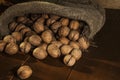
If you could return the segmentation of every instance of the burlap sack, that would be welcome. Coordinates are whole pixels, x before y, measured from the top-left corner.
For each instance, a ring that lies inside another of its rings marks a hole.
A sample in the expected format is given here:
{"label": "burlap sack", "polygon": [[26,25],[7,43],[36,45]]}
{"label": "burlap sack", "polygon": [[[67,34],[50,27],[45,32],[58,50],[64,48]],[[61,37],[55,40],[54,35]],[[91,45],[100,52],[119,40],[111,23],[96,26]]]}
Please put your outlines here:
{"label": "burlap sack", "polygon": [[82,20],[86,22],[89,26],[90,32],[88,35],[89,40],[90,39],[93,38],[96,33],[102,28],[105,21],[105,12],[103,8],[102,8],[92,0],[41,0],[37,1],[33,1],[21,3],[14,5],[8,8],[0,17],[0,33],[3,35],[5,35],[9,33],[8,27],[8,23],[12,21],[15,16],[18,16],[31,13],[46,13],[59,15],[65,17],[67,17],[73,19]]}

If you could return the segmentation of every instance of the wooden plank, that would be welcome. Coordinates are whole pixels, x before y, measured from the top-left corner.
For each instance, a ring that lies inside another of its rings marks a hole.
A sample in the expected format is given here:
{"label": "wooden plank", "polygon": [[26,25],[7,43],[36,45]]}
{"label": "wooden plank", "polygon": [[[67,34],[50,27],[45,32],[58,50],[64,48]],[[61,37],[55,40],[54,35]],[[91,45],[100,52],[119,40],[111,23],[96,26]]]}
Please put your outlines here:
{"label": "wooden plank", "polygon": [[1,55],[2,54],[4,53],[0,53],[0,75],[0,80],[8,80],[13,79],[11,78],[15,75],[14,74],[16,67],[17,67],[24,63],[24,61],[28,56],[29,55],[22,56],[24,55],[15,55],[11,56],[5,55]]}
{"label": "wooden plank", "polygon": [[96,48],[91,47],[89,50],[89,52],[84,54],[83,58],[77,63],[72,71],[71,75],[69,79],[70,80],[119,80],[120,70],[120,57],[119,59],[120,54],[119,54],[120,52],[119,47],[120,43],[119,40],[120,42],[120,37],[118,37],[120,34],[120,26],[119,28],[120,22],[119,23],[120,19],[119,13],[120,15],[120,10],[107,10],[107,14],[106,23],[103,28],[95,37],[95,42],[97,43],[98,47]]}
{"label": "wooden plank", "polygon": [[[27,61],[28,62],[24,64],[26,64],[30,66],[31,66],[31,67],[33,71],[33,75],[27,80],[66,80],[68,76],[71,69],[72,68],[67,67],[58,59],[54,59],[50,57],[49,57],[43,61],[39,61],[35,59],[32,57]],[[20,80],[17,78],[15,76],[13,80]]]}
{"label": "wooden plank", "polygon": [[[98,59],[94,60],[86,59],[84,59],[84,63],[83,61],[78,62],[80,63],[75,66],[75,67],[72,71],[70,78],[67,80],[119,80],[119,76],[117,75],[120,75],[120,67],[119,66],[112,65],[108,63],[114,63],[115,64],[114,62],[109,62],[109,61],[105,63],[103,63],[105,62]],[[119,62],[118,64],[117,62],[116,65],[118,65],[119,64],[120,66]]]}
{"label": "wooden plank", "polygon": [[30,56],[28,55],[12,55],[14,56],[5,55],[3,52],[1,56],[0,54],[0,64],[1,68],[0,69],[0,80],[19,80],[19,78],[15,75],[13,73],[17,68],[19,66],[24,63],[25,64],[29,65],[32,69],[33,71],[33,75],[29,78],[27,79],[30,80],[66,80],[69,75],[69,73],[71,69],[70,67],[66,67],[62,62],[60,59],[54,59],[50,57],[49,57],[46,59],[42,61],[39,61],[33,57],[30,57],[25,63],[25,60]]}

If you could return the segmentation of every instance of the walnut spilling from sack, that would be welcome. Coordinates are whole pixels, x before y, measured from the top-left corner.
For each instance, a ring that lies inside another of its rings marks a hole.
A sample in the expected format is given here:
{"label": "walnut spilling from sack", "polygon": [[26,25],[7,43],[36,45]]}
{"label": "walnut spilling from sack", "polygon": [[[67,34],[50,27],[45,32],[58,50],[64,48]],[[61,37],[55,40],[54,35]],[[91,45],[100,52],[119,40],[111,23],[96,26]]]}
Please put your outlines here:
{"label": "walnut spilling from sack", "polygon": [[[88,24],[83,21],[70,19],[66,17],[61,17],[57,15],[49,14],[26,14],[28,15],[19,16],[14,18],[14,20],[10,23],[8,27],[10,31],[10,34],[3,37],[3,40],[0,41],[0,51],[3,52],[3,51],[6,53],[11,55],[16,54],[19,52],[23,53],[24,54],[28,54],[32,53],[33,56],[37,59],[42,60],[46,58],[48,56],[50,56],[54,58],[58,58],[62,56],[65,56],[63,60],[64,63],[68,66],[72,66],[76,63],[75,62],[79,60],[82,56],[83,51],[87,50],[90,45],[89,41],[87,38],[89,30]],[[87,31],[85,31],[86,29]],[[85,33],[87,32],[87,34]],[[11,47],[12,45],[12,49]]]}

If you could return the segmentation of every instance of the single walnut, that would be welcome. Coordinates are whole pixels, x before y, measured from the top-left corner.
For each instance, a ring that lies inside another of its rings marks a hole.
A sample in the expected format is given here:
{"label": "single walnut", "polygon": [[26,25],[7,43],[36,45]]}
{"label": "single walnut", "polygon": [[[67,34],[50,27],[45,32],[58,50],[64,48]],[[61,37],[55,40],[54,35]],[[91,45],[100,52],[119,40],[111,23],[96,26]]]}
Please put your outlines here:
{"label": "single walnut", "polygon": [[4,41],[8,43],[12,42],[16,43],[16,39],[11,35],[7,35],[3,38],[3,42]]}
{"label": "single walnut", "polygon": [[60,22],[56,22],[51,25],[53,26],[50,26],[50,27],[55,34],[61,26],[61,23]]}
{"label": "single walnut", "polygon": [[38,18],[36,22],[40,24],[44,24],[45,20],[45,18],[41,17],[39,18]]}
{"label": "single walnut", "polygon": [[19,23],[26,23],[28,19],[26,16],[21,16],[17,17],[17,20],[15,20]]}
{"label": "single walnut", "polygon": [[36,22],[33,24],[33,28],[36,33],[42,33],[40,32],[44,31],[44,27],[43,23]]}
{"label": "single walnut", "polygon": [[71,51],[71,55],[77,60],[79,60],[80,59],[82,55],[82,51],[79,49],[75,48]]}
{"label": "single walnut", "polygon": [[20,31],[22,35],[25,35],[26,33],[31,31],[32,30],[28,27],[25,28]]}
{"label": "single walnut", "polygon": [[48,44],[47,51],[51,57],[56,58],[60,57],[61,53],[59,48],[54,44],[50,44],[49,46]]}
{"label": "single walnut", "polygon": [[70,31],[70,30],[67,26],[64,26],[60,27],[58,31],[58,35],[64,37],[68,36],[68,35]]}
{"label": "single walnut", "polygon": [[59,41],[53,41],[50,43],[55,44],[59,49],[63,44]]}
{"label": "single walnut", "polygon": [[23,29],[27,27],[23,24],[18,24],[20,25],[17,25],[14,31],[19,32]]}
{"label": "single walnut", "polygon": [[19,46],[22,53],[26,53],[25,54],[30,52],[32,46],[30,46],[32,45],[28,42],[25,41],[21,43],[20,46]]}
{"label": "single walnut", "polygon": [[42,47],[38,47],[34,49],[33,52],[33,56],[38,59],[42,60],[46,58],[48,54],[47,54],[46,50]]}
{"label": "single walnut", "polygon": [[75,48],[79,49],[80,47],[79,48],[79,43],[75,41],[70,41],[69,45],[73,47],[74,48]]}
{"label": "single walnut", "polygon": [[53,35],[51,30],[47,30],[45,31],[41,34],[41,36],[42,40],[46,43],[50,43],[52,41]]}
{"label": "single walnut", "polygon": [[60,49],[62,54],[65,55],[69,54],[72,50],[73,48],[69,45],[63,45],[63,47],[62,45]]}
{"label": "single walnut", "polygon": [[77,41],[80,35],[79,32],[75,30],[71,30],[68,36],[70,40],[76,41],[76,39]]}
{"label": "single walnut", "polygon": [[17,71],[17,74],[20,79],[25,79],[29,78],[32,74],[32,70],[29,66],[25,65],[21,66],[20,66]]}
{"label": "single walnut", "polygon": [[78,21],[74,20],[73,19],[70,23],[70,28],[74,30],[77,30],[79,28],[80,24]]}
{"label": "single walnut", "polygon": [[46,26],[49,26],[57,21],[60,17],[56,15],[50,15],[50,18],[48,19],[46,24],[48,25]]}
{"label": "single walnut", "polygon": [[63,44],[68,44],[69,43],[69,39],[65,37],[61,37],[60,39],[59,37],[59,41]]}
{"label": "single walnut", "polygon": [[53,23],[57,21],[60,17],[61,16],[54,15],[50,15],[51,22],[52,20],[53,22]]}
{"label": "single walnut", "polygon": [[8,27],[10,31],[14,31],[18,24],[19,23],[17,23],[15,21],[11,22],[8,26]]}
{"label": "single walnut", "polygon": [[50,15],[50,18],[56,20],[57,20],[61,17],[60,16],[54,15]]}
{"label": "single walnut", "polygon": [[29,37],[28,41],[34,46],[39,46],[41,44],[41,40],[40,36],[36,35],[33,35]]}
{"label": "single walnut", "polygon": [[36,32],[32,31],[28,31],[30,32],[26,32],[25,37],[29,37],[33,35],[36,35]]}
{"label": "single walnut", "polygon": [[86,49],[90,46],[90,44],[88,40],[84,37],[80,37],[78,41],[81,49],[85,50]]}
{"label": "single walnut", "polygon": [[66,54],[63,60],[64,64],[66,64],[68,66],[73,66],[76,62],[76,60],[72,55],[68,54],[67,56]]}
{"label": "single walnut", "polygon": [[46,50],[48,45],[49,44],[43,43],[39,46],[37,46],[43,49],[44,50]]}
{"label": "single walnut", "polygon": [[13,55],[17,53],[18,51],[18,45],[16,43],[10,42],[12,43],[8,43],[5,48],[5,52],[10,55]]}
{"label": "single walnut", "polygon": [[56,21],[57,20],[53,19],[49,18],[46,22],[46,24],[48,27]]}
{"label": "single walnut", "polygon": [[13,32],[12,35],[16,40],[17,41],[19,42],[22,41],[23,36],[22,35],[20,32]]}
{"label": "single walnut", "polygon": [[69,24],[69,19],[67,18],[62,18],[60,21],[63,27],[64,26],[68,26]]}

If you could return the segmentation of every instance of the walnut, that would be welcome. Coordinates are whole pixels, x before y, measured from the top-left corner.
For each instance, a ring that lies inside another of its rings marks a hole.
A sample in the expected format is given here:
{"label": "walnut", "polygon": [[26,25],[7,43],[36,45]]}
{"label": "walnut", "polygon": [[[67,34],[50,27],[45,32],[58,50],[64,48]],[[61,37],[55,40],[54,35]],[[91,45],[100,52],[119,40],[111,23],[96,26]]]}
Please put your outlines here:
{"label": "walnut", "polygon": [[79,32],[75,30],[71,30],[68,36],[70,40],[76,41],[76,39],[77,41],[80,35]]}
{"label": "walnut", "polygon": [[72,55],[68,54],[67,56],[66,54],[63,60],[64,63],[68,66],[73,66],[76,62],[76,60]]}
{"label": "walnut", "polygon": [[64,26],[60,27],[58,31],[58,35],[64,37],[68,36],[68,35],[70,31],[70,30],[67,26]]}
{"label": "walnut", "polygon": [[41,36],[42,40],[46,43],[50,43],[52,41],[53,35],[51,30],[47,30],[45,31],[41,34]]}
{"label": "walnut", "polygon": [[18,45],[16,43],[10,42],[12,43],[8,43],[5,48],[5,52],[10,55],[13,55],[17,53],[18,51]]}

